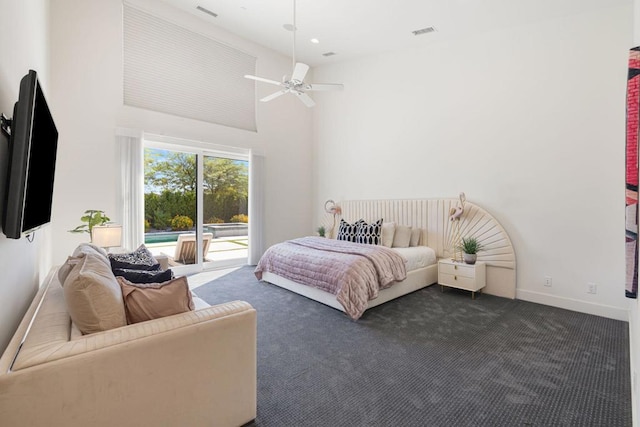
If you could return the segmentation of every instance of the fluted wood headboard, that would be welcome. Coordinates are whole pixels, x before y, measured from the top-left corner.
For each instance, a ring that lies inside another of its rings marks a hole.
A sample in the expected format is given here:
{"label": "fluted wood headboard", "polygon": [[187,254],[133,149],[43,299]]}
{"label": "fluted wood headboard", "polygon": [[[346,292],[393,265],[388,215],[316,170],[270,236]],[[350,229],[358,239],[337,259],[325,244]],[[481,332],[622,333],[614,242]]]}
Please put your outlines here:
{"label": "fluted wood headboard", "polygon": [[[456,207],[459,201],[457,198],[445,199],[374,200],[348,200],[339,202],[342,212],[337,221],[342,218],[349,222],[353,222],[361,218],[368,222],[376,221],[381,218],[386,222],[394,222],[400,225],[406,225],[422,228],[421,244],[433,248],[439,258],[451,257],[453,253],[452,233],[451,232],[452,222],[449,215],[450,209]],[[460,235],[464,237],[475,236],[485,249],[478,253],[478,261],[484,261],[487,266],[487,284],[484,293],[510,298],[516,298],[516,259],[514,249],[506,232],[493,216],[467,200],[464,205],[464,212],[460,220]]]}

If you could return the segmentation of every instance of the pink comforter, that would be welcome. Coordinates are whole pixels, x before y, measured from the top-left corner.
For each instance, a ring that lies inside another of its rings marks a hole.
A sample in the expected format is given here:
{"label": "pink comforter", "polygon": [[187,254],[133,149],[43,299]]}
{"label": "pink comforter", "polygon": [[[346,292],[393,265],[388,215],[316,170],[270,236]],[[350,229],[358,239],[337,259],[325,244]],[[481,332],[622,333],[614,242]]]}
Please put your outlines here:
{"label": "pink comforter", "polygon": [[335,295],[337,299],[351,318],[358,319],[366,309],[369,300],[377,297],[379,290],[388,287],[395,281],[403,281],[406,277],[406,260],[398,253],[388,248],[381,246],[361,244],[318,237],[305,237],[287,241],[271,246],[260,259],[255,270],[256,277],[261,281],[263,272],[269,272],[296,282],[317,288]]}

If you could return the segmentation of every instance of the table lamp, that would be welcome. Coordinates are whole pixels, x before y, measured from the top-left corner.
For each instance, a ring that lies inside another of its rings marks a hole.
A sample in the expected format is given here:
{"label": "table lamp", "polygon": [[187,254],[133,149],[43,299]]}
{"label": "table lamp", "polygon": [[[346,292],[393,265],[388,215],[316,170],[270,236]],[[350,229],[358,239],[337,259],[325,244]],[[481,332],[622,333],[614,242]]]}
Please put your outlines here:
{"label": "table lamp", "polygon": [[104,224],[106,225],[93,226],[91,236],[92,234],[92,243],[99,247],[103,247],[108,252],[110,247],[117,247],[121,246],[122,238],[122,226],[115,224]]}

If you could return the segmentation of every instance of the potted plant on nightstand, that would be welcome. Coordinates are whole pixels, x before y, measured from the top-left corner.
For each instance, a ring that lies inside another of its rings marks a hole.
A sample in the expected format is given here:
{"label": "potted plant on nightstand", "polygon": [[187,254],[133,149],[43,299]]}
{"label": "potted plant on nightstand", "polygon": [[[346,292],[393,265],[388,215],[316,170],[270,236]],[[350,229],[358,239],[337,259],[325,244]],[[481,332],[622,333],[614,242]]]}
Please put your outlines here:
{"label": "potted plant on nightstand", "polygon": [[325,237],[326,231],[324,226],[320,226],[317,228],[317,232],[320,237]]}
{"label": "potted plant on nightstand", "polygon": [[477,257],[477,252],[482,250],[482,246],[475,237],[463,237],[459,248],[463,253],[463,259],[465,263],[470,264],[475,264]]}

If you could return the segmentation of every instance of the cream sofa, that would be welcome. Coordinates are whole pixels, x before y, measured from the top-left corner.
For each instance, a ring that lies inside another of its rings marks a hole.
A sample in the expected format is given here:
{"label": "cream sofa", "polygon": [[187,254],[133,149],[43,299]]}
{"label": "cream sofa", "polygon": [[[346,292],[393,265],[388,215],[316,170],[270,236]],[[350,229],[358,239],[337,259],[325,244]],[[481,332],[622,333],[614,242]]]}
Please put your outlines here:
{"label": "cream sofa", "polygon": [[211,307],[199,298],[194,299],[197,310],[82,336],[73,325],[65,306],[63,291],[58,278],[57,269],[53,269],[38,292],[6,350],[0,359],[0,426],[89,427],[140,426],[240,426],[256,418],[256,312],[247,302],[235,301]]}

